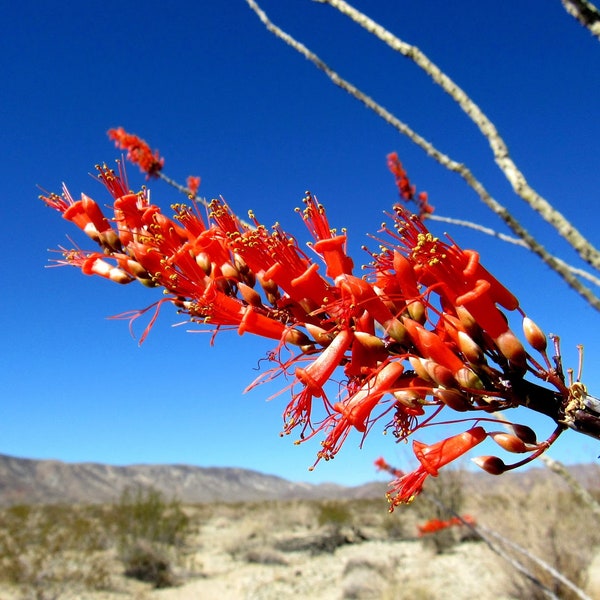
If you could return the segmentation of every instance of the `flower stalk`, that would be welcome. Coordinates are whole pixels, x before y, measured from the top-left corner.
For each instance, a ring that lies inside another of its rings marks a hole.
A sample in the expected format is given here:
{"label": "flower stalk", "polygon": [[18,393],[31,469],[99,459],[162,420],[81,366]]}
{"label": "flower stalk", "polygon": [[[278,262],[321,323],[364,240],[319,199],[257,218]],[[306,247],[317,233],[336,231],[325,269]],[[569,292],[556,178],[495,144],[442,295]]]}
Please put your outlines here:
{"label": "flower stalk", "polygon": [[[465,422],[466,431],[429,445],[415,441],[412,446],[420,465],[416,471],[398,479],[392,505],[411,501],[421,490],[424,480],[486,440],[502,451],[521,454],[521,461],[510,464],[495,456],[478,459],[483,469],[498,474],[525,464],[545,451],[567,427],[600,439],[600,402],[590,396],[582,382],[565,380],[557,337],[552,340],[556,356],[548,357],[546,336],[520,306],[517,297],[485,269],[477,252],[431,235],[421,219],[399,204],[392,209],[391,225],[381,228],[379,253],[372,253],[365,277],[355,276],[353,259],[347,254],[347,234],[339,236],[329,223],[324,207],[308,192],[299,213],[313,239],[310,244],[317,260],[305,253],[295,238],[276,225],[269,230],[250,212],[250,224],[240,219],[222,199],[211,200],[207,217],[202,215],[194,196],[200,179],[192,180],[189,204],[173,204],[173,216],[167,216],[158,205],[150,202],[149,190],[130,191],[122,164],[117,171],[98,165],[98,178],[112,197],[112,216],[105,215],[99,204],[83,193],[78,201],[68,191],[42,196],[44,202],[82,230],[98,247],[93,250],[64,250],[58,264],[75,266],[83,272],[121,284],[137,281],[145,286],[162,288],[165,297],[154,308],[170,303],[193,324],[217,333],[225,328],[274,340],[276,348],[268,357],[274,364],[267,378],[284,375],[292,379],[292,398],[283,412],[283,435],[299,431],[298,443],[322,435],[317,461],[333,459],[353,430],[364,439],[378,420],[386,419],[385,427],[399,442],[441,420],[441,412],[455,422]],[[556,427],[549,439],[539,442],[530,428],[515,423],[514,434],[487,433],[490,412],[513,410],[520,405],[550,417]],[[157,174],[165,162],[141,140],[119,128],[111,133],[149,177]],[[404,189],[410,184],[404,171],[394,173]],[[337,401],[329,401],[332,385],[337,385]],[[140,341],[144,340],[156,317],[156,311]],[[133,321],[147,311],[126,314]],[[524,342],[514,332],[523,330]]]}

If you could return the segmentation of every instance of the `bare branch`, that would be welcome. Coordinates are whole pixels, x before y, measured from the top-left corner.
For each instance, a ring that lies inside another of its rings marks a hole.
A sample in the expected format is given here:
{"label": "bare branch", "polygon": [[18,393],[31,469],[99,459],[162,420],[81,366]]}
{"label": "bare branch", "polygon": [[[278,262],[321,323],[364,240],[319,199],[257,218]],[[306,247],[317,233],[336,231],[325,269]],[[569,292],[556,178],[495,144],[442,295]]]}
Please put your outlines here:
{"label": "bare branch", "polygon": [[561,0],[562,3],[565,9],[568,13],[579,21],[581,25],[585,27],[596,37],[600,40],[600,10],[594,5],[586,0]]}
{"label": "bare branch", "polygon": [[[555,580],[560,581],[563,585],[571,590],[576,596],[582,600],[592,600],[587,594],[546,562],[535,556],[529,551],[494,531],[478,525],[476,532],[488,543],[485,536],[491,536],[503,544],[520,553],[528,558],[533,562],[552,576]],[[547,587],[543,589],[548,595]]]}
{"label": "bare branch", "polygon": [[485,543],[494,553],[507,562],[535,585],[549,598],[553,600],[559,600],[557,596],[547,587],[529,570],[519,560],[512,556],[494,542],[493,538],[530,559],[536,565],[569,588],[582,600],[592,600],[584,592],[550,565],[527,550],[494,531],[480,525],[476,525],[465,519],[431,494],[423,490],[422,495],[442,509],[460,520],[463,525],[469,529]]}
{"label": "bare branch", "polygon": [[544,462],[548,468],[561,477],[570,487],[576,496],[591,509],[596,516],[600,518],[600,504],[569,472],[563,464],[544,454],[539,457],[538,458]]}
{"label": "bare branch", "polygon": [[414,143],[440,164],[449,170],[459,174],[489,208],[505,222],[512,231],[526,243],[531,250],[541,258],[543,262],[560,275],[566,283],[580,294],[596,309],[600,311],[600,299],[590,289],[585,286],[544,248],[513,216],[509,211],[489,194],[483,185],[464,164],[454,160],[439,150],[424,138],[390,112],[352,84],[344,79],[308,48],[273,23],[254,0],[245,0],[268,30],[286,43],[310,61],[328,76],[332,82],[361,102]]}
{"label": "bare branch", "polygon": [[394,50],[413,61],[418,66],[458,104],[463,111],[477,126],[491,147],[496,163],[512,186],[515,193],[524,200],[565,238],[583,259],[596,269],[600,269],[600,252],[558,211],[529,185],[525,177],[510,157],[508,147],[493,123],[462,89],[418,48],[405,42],[343,0],[315,0],[315,1],[328,4],[347,16],[384,42]]}

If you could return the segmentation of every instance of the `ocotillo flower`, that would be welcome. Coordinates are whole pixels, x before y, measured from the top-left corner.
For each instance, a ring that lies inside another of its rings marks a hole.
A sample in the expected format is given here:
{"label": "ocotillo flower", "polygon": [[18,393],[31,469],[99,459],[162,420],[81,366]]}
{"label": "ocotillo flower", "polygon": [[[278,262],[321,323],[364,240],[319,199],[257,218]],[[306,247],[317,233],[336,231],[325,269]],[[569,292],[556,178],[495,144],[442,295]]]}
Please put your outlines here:
{"label": "ocotillo flower", "polygon": [[147,178],[156,177],[159,171],[161,171],[164,165],[164,158],[161,158],[157,150],[153,152],[148,144],[143,140],[134,134],[128,133],[121,127],[108,130],[108,137],[115,141],[115,145],[120,149],[127,151],[127,159],[134,164],[138,165],[141,171],[147,174]]}
{"label": "ocotillo flower", "polygon": [[475,525],[475,519],[468,515],[464,515],[461,517],[453,517],[446,520],[436,519],[432,519],[422,524],[417,526],[419,538],[425,535],[434,533],[452,526],[458,526],[466,524],[471,525]]}
{"label": "ocotillo flower", "polygon": [[[413,473],[399,478],[390,497],[393,505],[411,500],[420,490],[425,479],[484,440],[488,413],[524,405],[551,416],[558,425],[548,441],[539,443],[521,426],[515,426],[514,434],[491,434],[491,439],[510,452],[525,452],[529,457],[511,466],[488,458],[478,461],[487,471],[500,473],[541,454],[566,426],[572,426],[586,392],[582,384],[566,385],[558,356],[553,364],[546,354],[546,336],[523,312],[516,297],[481,265],[479,254],[433,236],[420,219],[397,204],[391,216],[393,227],[383,227],[380,253],[371,255],[370,271],[362,279],[354,273],[354,262],[347,253],[347,238],[330,227],[324,207],[308,192],[300,214],[314,240],[310,244],[319,261],[303,251],[298,242],[278,225],[269,230],[251,213],[251,225],[239,219],[222,199],[210,201],[207,219],[194,203],[173,205],[174,217],[167,217],[144,189],[136,194],[129,190],[122,166],[117,173],[100,165],[98,177],[112,195],[114,216],[106,217],[97,203],[86,195],[75,201],[65,187],[61,196],[50,194],[41,198],[84,231],[100,248],[94,251],[66,250],[60,262],[121,284],[137,280],[145,286],[162,287],[166,295],[156,306],[171,303],[194,323],[213,330],[232,329],[276,340],[277,348],[270,356],[275,366],[255,383],[283,372],[293,379],[292,399],[283,412],[285,435],[299,428],[301,441],[324,434],[317,460],[334,458],[352,428],[365,436],[377,420],[388,414],[387,428],[401,441],[422,427],[432,425],[442,410],[470,423],[466,432],[430,445],[413,443],[420,467]],[[162,159],[138,138],[118,129],[109,133],[145,173],[155,176],[162,167]],[[523,321],[524,337],[540,358],[535,360],[511,329],[506,311]],[[526,381],[526,374],[551,384],[557,391]],[[329,401],[331,381],[338,381],[337,401]],[[140,339],[146,338],[156,314]],[[128,314],[133,320],[143,313]]]}

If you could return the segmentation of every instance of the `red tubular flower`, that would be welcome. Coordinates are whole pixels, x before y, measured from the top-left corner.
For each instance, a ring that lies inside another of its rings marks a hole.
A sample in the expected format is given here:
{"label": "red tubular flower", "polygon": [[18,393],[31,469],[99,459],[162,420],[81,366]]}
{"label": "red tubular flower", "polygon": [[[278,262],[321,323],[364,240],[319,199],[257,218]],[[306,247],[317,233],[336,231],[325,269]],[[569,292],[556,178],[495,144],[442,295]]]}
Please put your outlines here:
{"label": "red tubular flower", "polygon": [[394,361],[385,365],[372,377],[365,382],[359,391],[354,394],[345,401],[334,404],[333,409],[341,414],[346,421],[360,432],[365,432],[367,421],[372,411],[379,402],[383,395],[392,391],[397,380],[402,374],[404,369],[400,362]]}
{"label": "red tubular flower", "polygon": [[269,318],[255,311],[252,306],[247,306],[243,302],[220,291],[213,284],[208,288],[201,298],[190,306],[190,312],[193,317],[202,319],[206,323],[214,323],[218,325],[232,325],[237,327],[239,335],[249,332],[270,339],[281,340],[284,336],[286,329],[285,325],[277,320]]}
{"label": "red tubular flower", "polygon": [[350,394],[346,401],[335,403],[333,407],[334,412],[325,422],[321,428],[332,427],[326,439],[321,444],[323,448],[318,454],[317,463],[320,459],[331,460],[339,450],[352,427],[363,433],[367,430],[367,422],[373,409],[378,405],[384,395],[393,391],[395,383],[404,370],[402,364],[396,361],[385,364],[378,370],[373,373],[356,393]]}
{"label": "red tubular flower", "polygon": [[374,462],[374,464],[378,470],[386,471],[395,477],[401,477],[404,473],[398,469],[391,466],[383,457],[378,457]]}
{"label": "red tubular flower", "polygon": [[483,441],[487,435],[483,427],[478,426],[460,434],[451,437],[431,445],[427,445],[417,441],[413,441],[413,451],[421,464],[416,470],[399,478],[392,484],[393,490],[389,497],[392,508],[402,503],[409,503],[421,492],[424,481],[430,475],[435,476],[439,475],[439,469],[455,460]]}
{"label": "red tubular flower", "polygon": [[164,165],[164,158],[161,158],[157,150],[153,152],[148,144],[143,140],[134,134],[127,133],[122,126],[115,129],[109,129],[107,133],[109,138],[115,141],[115,145],[120,149],[127,151],[127,159],[131,162],[139,166],[141,171],[147,174],[147,178],[153,177],[157,177]]}
{"label": "red tubular flower", "polygon": [[[140,339],[144,340],[165,301],[194,322],[215,332],[227,328],[276,340],[277,348],[268,356],[275,365],[260,382],[280,373],[295,376],[291,401],[284,410],[284,434],[300,424],[302,441],[324,431],[326,436],[317,460],[333,458],[353,428],[365,436],[375,421],[388,412],[393,416],[386,426],[397,440],[404,440],[420,427],[433,425],[441,410],[457,412],[463,419],[478,410],[488,413],[522,404],[523,375],[527,372],[553,385],[567,401],[574,400],[557,361],[552,362],[546,354],[546,340],[542,331],[520,310],[518,300],[481,265],[478,253],[435,238],[419,218],[396,205],[394,229],[383,228],[392,240],[372,257],[371,271],[363,278],[353,275],[353,261],[347,254],[347,236],[331,228],[323,206],[307,193],[301,215],[313,239],[312,248],[326,268],[303,251],[295,238],[276,225],[269,230],[250,213],[250,225],[239,219],[222,199],[211,201],[206,219],[192,198],[189,205],[175,204],[172,218],[151,202],[148,190],[132,193],[122,166],[115,172],[103,165],[97,176],[113,198],[114,218],[105,217],[99,205],[85,194],[75,202],[65,187],[61,196],[51,194],[41,198],[100,245],[99,251],[63,250],[61,263],[121,284],[136,280],[150,287],[162,287],[165,294]],[[425,479],[481,442],[487,434],[480,425],[460,434],[430,445],[415,441],[412,445],[420,465],[412,474],[402,474],[379,463],[397,477],[390,503],[408,502],[421,491]],[[493,438],[506,450],[531,454],[515,465],[505,465],[498,458],[481,457],[477,463],[489,472],[501,473],[539,454],[559,435],[537,445],[534,434],[515,429],[515,436],[495,433]],[[164,162],[144,141],[118,127],[108,134],[149,177],[158,175]],[[545,369],[527,353],[501,310],[516,312],[523,321],[525,338],[542,356]],[[389,162],[403,199],[417,201],[415,191],[396,155],[390,155]],[[339,401],[330,403],[325,389],[339,373]],[[200,179],[189,178],[188,189],[195,196]],[[148,312],[144,310],[121,315],[132,320]],[[421,210],[426,213],[426,201],[421,197]]]}
{"label": "red tubular flower", "polygon": [[295,369],[295,377],[303,386],[302,392],[294,394],[291,401],[286,408],[283,415],[285,425],[283,433],[288,434],[298,425],[303,425],[302,436],[307,427],[311,427],[312,398],[322,398],[327,403],[326,396],[323,387],[329,380],[336,368],[342,364],[346,352],[352,343],[353,337],[352,331],[348,329],[342,329],[333,339],[333,340],[307,368],[299,367]]}
{"label": "red tubular flower", "polygon": [[333,237],[317,241],[313,246],[314,250],[322,256],[327,266],[326,275],[333,279],[343,274],[352,274],[353,262],[351,258],[346,255],[346,247],[347,237],[343,235]]}
{"label": "red tubular flower", "polygon": [[418,530],[418,536],[421,537],[428,534],[434,533],[447,528],[453,524],[449,521],[446,521],[438,519],[432,519],[422,524],[417,526]]}
{"label": "red tubular flower", "polygon": [[458,372],[465,366],[462,360],[444,343],[440,337],[433,332],[426,329],[424,327],[410,319],[404,318],[403,323],[411,337],[423,357],[430,358],[450,370],[453,374]]}
{"label": "red tubular flower", "polygon": [[411,184],[399,158],[397,152],[392,152],[387,157],[388,168],[395,178],[397,187],[400,195],[405,201],[413,200],[416,188]]}
{"label": "red tubular flower", "polygon": [[353,338],[352,330],[346,329],[342,329],[320,355],[317,359],[310,364],[307,368],[297,367],[295,371],[296,378],[304,385],[306,390],[313,396],[322,397],[324,393],[322,388],[329,379],[336,368],[341,364],[345,353],[350,346]]}
{"label": "red tubular flower", "polygon": [[89,256],[81,265],[82,273],[90,275],[98,275],[108,279],[116,283],[125,284],[130,283],[134,278],[121,268],[112,265],[101,258],[93,256]]}
{"label": "red tubular flower", "polygon": [[428,287],[433,286],[448,305],[454,307],[463,306],[468,310],[480,326],[494,339],[509,329],[506,320],[495,304],[500,304],[511,311],[518,307],[518,300],[479,264],[479,255],[475,251],[463,250],[457,246],[448,244],[431,235],[419,220],[397,205],[395,209],[396,217],[396,227],[401,233],[401,237],[394,236],[408,249],[408,259],[412,265],[418,282]]}
{"label": "red tubular flower", "polygon": [[428,534],[434,533],[452,526],[458,526],[466,524],[475,525],[475,519],[467,514],[461,517],[453,517],[447,520],[433,519],[430,520],[421,525],[417,525],[418,531],[418,536],[421,537]]}
{"label": "red tubular flower", "polygon": [[361,315],[364,310],[376,321],[384,327],[385,333],[400,342],[406,342],[406,332],[405,328],[400,321],[396,319],[384,302],[376,293],[372,286],[366,281],[351,275],[340,275],[336,280],[336,286],[344,293],[348,294],[351,299],[351,306],[356,307],[354,311]]}

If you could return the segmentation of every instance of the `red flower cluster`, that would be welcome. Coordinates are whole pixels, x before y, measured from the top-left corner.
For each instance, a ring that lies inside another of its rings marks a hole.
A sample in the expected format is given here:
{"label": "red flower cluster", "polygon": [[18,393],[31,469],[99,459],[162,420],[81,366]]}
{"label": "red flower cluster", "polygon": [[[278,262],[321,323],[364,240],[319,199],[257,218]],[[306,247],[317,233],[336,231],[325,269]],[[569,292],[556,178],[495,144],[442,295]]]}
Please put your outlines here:
{"label": "red flower cluster", "polygon": [[[505,450],[528,453],[532,459],[546,449],[550,442],[538,443],[531,429],[515,425],[512,434],[487,433],[484,427],[488,413],[523,404],[524,375],[529,373],[555,386],[558,395],[568,399],[570,391],[559,368],[553,368],[546,354],[546,337],[522,311],[516,298],[481,265],[478,253],[434,237],[418,217],[395,205],[392,228],[384,227],[380,254],[373,254],[370,272],[364,279],[354,274],[354,264],[346,250],[346,235],[338,235],[329,225],[323,206],[307,193],[301,215],[314,239],[310,246],[318,260],[311,259],[291,236],[276,225],[270,231],[251,214],[252,225],[244,224],[221,199],[210,202],[208,218],[203,218],[196,205],[175,204],[173,218],[166,217],[157,205],[150,203],[147,189],[134,194],[128,189],[122,168],[118,174],[102,165],[98,176],[113,197],[113,216],[107,218],[94,200],[84,195],[76,202],[65,188],[61,197],[53,194],[41,198],[84,231],[100,248],[96,251],[67,250],[61,263],[77,266],[86,274],[95,274],[118,283],[138,282],[164,288],[165,296],[159,304],[170,302],[193,322],[217,330],[228,328],[277,340],[277,350],[269,355],[276,366],[255,383],[284,372],[294,378],[291,401],[283,412],[285,435],[298,428],[301,441],[322,433],[324,437],[317,459],[333,459],[352,429],[366,435],[376,420],[386,417],[386,429],[401,441],[446,410],[472,423],[468,431],[428,446],[415,441],[413,447],[420,466],[414,473],[399,476],[390,493],[391,506],[411,500],[421,489],[425,479],[490,436]],[[163,162],[120,129],[110,135],[130,151],[130,158],[150,174],[157,172]],[[532,357],[509,326],[505,311],[513,311],[522,319],[526,341],[541,355],[541,364]],[[478,464],[490,472],[499,473],[517,465],[505,465],[498,457],[484,457]],[[332,400],[328,384],[337,380],[340,393]]]}
{"label": "red flower cluster", "polygon": [[421,525],[417,525],[418,531],[418,536],[423,537],[424,535],[431,534],[450,527],[464,525],[464,524],[475,525],[475,519],[467,514],[461,517],[453,517],[447,520],[433,519],[430,520]]}
{"label": "red flower cluster", "polygon": [[401,200],[406,203],[413,202],[418,210],[414,211],[421,217],[425,217],[434,212],[434,207],[429,202],[427,192],[420,192],[416,195],[416,187],[412,185],[404,168],[396,152],[388,154],[387,159],[388,168],[395,178],[396,184]]}
{"label": "red flower cluster", "polygon": [[146,174],[148,178],[157,176],[164,166],[164,158],[161,158],[157,150],[153,152],[148,144],[143,140],[134,134],[127,133],[122,127],[114,129],[109,129],[108,134],[109,138],[115,141],[115,144],[119,149],[127,151],[127,159],[134,164],[138,165],[141,171]]}

